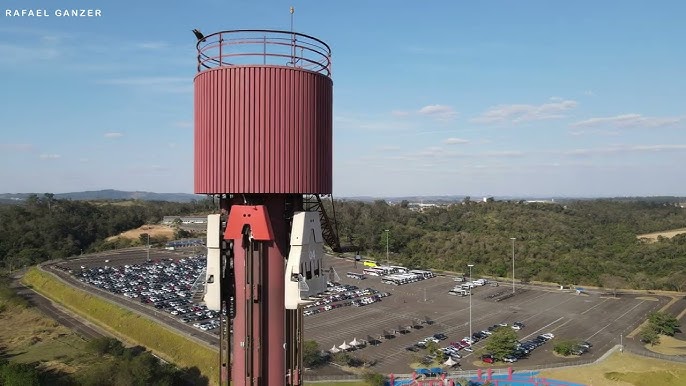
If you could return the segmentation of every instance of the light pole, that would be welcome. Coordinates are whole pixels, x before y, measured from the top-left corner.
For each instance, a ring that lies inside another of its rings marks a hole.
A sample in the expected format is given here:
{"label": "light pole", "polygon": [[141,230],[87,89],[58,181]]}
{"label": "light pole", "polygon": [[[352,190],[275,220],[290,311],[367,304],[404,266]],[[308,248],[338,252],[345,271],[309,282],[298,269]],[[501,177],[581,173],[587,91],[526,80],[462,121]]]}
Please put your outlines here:
{"label": "light pole", "polygon": [[623,352],[623,334],[620,334],[620,352]]}
{"label": "light pole", "polygon": [[385,230],[386,236],[386,265],[389,265],[389,229],[387,229]]}
{"label": "light pole", "polygon": [[516,238],[512,237],[511,236],[512,244],[512,291],[513,295],[515,292],[515,242]]}
{"label": "light pole", "polygon": [[[471,289],[470,287],[469,294],[469,339],[472,339],[472,302]],[[473,264],[468,264],[469,270],[469,279],[471,283],[472,279],[472,270]]]}
{"label": "light pole", "polygon": [[147,233],[147,257],[146,261],[149,262],[150,260],[150,240],[149,233]]}

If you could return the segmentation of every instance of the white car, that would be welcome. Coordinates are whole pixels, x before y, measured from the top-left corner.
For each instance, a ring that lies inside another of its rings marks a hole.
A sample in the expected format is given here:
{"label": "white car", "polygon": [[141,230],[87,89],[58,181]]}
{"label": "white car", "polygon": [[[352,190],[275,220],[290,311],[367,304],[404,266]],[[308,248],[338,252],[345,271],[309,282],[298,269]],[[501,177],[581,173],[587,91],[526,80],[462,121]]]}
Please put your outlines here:
{"label": "white car", "polygon": [[550,333],[544,333],[546,334],[542,334],[542,336],[549,340],[554,338],[554,334]]}

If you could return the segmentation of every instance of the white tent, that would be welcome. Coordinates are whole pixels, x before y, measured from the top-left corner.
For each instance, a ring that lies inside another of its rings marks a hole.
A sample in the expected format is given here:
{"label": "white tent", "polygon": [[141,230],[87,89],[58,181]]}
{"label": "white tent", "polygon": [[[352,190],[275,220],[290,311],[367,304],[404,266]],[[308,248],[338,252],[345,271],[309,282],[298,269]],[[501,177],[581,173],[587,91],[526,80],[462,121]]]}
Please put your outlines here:
{"label": "white tent", "polygon": [[345,342],[343,342],[343,344],[339,346],[338,347],[342,350],[346,350],[350,349],[351,346],[349,345]]}
{"label": "white tent", "polygon": [[444,363],[444,365],[449,366],[453,366],[457,364],[459,362],[455,362],[452,358],[453,357],[449,357]]}
{"label": "white tent", "polygon": [[337,353],[341,351],[334,345],[329,351],[332,353]]}
{"label": "white tent", "polygon": [[351,346],[357,346],[361,344],[356,340],[356,339],[355,337],[350,343]]}

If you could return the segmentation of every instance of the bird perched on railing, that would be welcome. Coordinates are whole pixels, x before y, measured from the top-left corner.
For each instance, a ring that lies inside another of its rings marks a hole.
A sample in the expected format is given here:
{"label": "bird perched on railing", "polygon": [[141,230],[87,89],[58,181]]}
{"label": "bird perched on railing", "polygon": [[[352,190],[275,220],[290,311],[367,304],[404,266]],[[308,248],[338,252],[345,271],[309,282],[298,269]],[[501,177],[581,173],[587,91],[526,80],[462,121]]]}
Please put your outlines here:
{"label": "bird perched on railing", "polygon": [[197,29],[193,29],[192,31],[198,40],[199,41],[205,41],[205,38],[203,34]]}

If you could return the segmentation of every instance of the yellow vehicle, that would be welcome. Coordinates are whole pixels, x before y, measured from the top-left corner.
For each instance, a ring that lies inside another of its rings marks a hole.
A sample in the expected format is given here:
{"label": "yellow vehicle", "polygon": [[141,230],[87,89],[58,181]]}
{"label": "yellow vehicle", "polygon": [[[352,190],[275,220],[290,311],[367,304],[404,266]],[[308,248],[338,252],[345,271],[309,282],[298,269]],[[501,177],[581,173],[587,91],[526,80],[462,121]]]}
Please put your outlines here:
{"label": "yellow vehicle", "polygon": [[364,266],[371,267],[377,267],[378,265],[375,261],[369,260],[364,260],[363,263]]}

